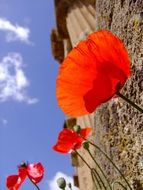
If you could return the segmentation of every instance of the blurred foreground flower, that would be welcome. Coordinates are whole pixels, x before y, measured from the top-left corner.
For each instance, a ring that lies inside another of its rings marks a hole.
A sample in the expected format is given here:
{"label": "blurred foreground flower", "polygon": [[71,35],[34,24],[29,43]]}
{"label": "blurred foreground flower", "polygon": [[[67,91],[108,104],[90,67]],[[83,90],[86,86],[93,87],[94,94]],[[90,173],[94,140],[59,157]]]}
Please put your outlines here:
{"label": "blurred foreground flower", "polygon": [[38,188],[36,189],[39,189],[37,185],[36,184],[40,182],[42,180],[44,173],[44,168],[42,164],[40,163],[28,164],[22,163],[18,168],[18,175],[12,175],[7,177],[6,185],[8,189],[9,190],[18,190],[26,178],[28,175],[28,177],[33,184]]}
{"label": "blurred foreground flower", "polygon": [[88,127],[86,128],[81,129],[78,133],[73,130],[66,128],[68,129],[63,129],[59,134],[57,142],[53,147],[54,150],[59,152],[62,153],[69,153],[73,150],[78,149],[80,148],[85,138],[87,138],[87,137],[91,131],[91,128]]}
{"label": "blurred foreground flower", "polygon": [[57,79],[57,88],[56,92],[59,105],[64,112],[68,115],[73,116],[78,116],[91,113],[96,109],[96,107],[112,98],[123,86],[130,75],[130,63],[127,51],[124,46],[120,39],[114,35],[110,32],[105,30],[100,30],[89,35],[88,39],[79,43],[69,54],[65,59],[60,68],[59,73]]}

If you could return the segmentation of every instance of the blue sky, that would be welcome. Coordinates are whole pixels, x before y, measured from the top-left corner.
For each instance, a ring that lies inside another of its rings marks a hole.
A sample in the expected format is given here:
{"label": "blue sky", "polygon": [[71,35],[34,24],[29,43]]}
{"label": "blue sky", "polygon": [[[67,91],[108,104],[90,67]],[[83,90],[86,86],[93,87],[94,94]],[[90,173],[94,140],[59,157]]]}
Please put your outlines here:
{"label": "blue sky", "polygon": [[[6,190],[5,184],[6,176],[17,173],[17,165],[21,163],[21,161],[38,162],[42,162],[45,168],[45,175],[43,180],[39,185],[42,190],[56,190],[53,186],[53,189],[48,186],[48,181],[52,179],[61,172],[72,176],[74,173],[73,169],[70,164],[70,156],[66,155],[61,155],[55,152],[51,148],[55,142],[59,131],[60,131],[64,121],[64,115],[58,107],[55,95],[55,83],[58,70],[58,63],[53,59],[51,51],[50,37],[51,29],[55,26],[54,7],[53,0],[39,0],[35,1],[23,0],[1,0],[0,3],[0,80],[0,190]],[[27,181],[22,185],[21,190],[32,190],[36,189]]]}

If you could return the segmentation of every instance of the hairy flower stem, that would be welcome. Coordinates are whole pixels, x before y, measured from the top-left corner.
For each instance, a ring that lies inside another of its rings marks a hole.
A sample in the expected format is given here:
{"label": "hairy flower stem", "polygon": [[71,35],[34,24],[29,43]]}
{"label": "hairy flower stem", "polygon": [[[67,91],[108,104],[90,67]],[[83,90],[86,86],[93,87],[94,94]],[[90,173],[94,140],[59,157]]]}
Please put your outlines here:
{"label": "hairy flower stem", "polygon": [[[78,152],[79,151],[74,150],[76,153],[87,166],[90,170],[91,172],[92,178],[94,182],[95,186],[96,184],[96,183],[94,179],[95,178],[98,184],[100,189],[102,189],[102,187],[100,183],[101,182],[105,190],[106,190],[106,187],[103,181],[98,173],[95,169],[90,167],[90,166],[85,160]],[[98,189],[97,186],[96,188]]]}
{"label": "hairy flower stem", "polygon": [[121,182],[117,181],[115,181],[115,183],[114,181],[112,185],[113,189],[114,190],[116,190],[115,185],[117,184],[121,186],[122,188],[123,186],[123,189],[127,190],[127,189]]}
{"label": "hairy flower stem", "polygon": [[86,149],[88,152],[90,156],[99,169],[102,174],[107,182],[110,189],[111,190],[112,190],[112,188],[109,181],[106,176],[106,175],[100,166],[91,153],[89,149]]}
{"label": "hairy flower stem", "polygon": [[111,159],[100,147],[88,140],[88,142],[102,153],[110,162],[111,164],[112,162],[112,164],[116,169],[122,177],[126,183],[130,190],[132,190],[132,188],[129,183],[125,177],[116,165]]}
{"label": "hairy flower stem", "polygon": [[[84,160],[84,158],[78,153],[78,151],[74,150],[76,153],[86,165],[90,169],[91,172],[91,176],[92,176],[93,182],[94,182],[96,189],[98,189],[98,186],[96,185],[95,179],[96,179],[97,182],[99,186],[99,189],[101,186],[96,175],[94,175],[93,171],[92,171],[92,169],[89,164]],[[95,179],[94,178],[95,178]]]}
{"label": "hairy flower stem", "polygon": [[[101,188],[102,188],[100,184],[100,179],[99,181],[96,174],[96,170],[93,169],[95,168],[91,168],[91,172],[90,170],[91,174],[92,180],[95,186],[95,190],[96,188],[97,190],[100,189],[101,190]],[[99,189],[98,187],[99,185]],[[96,182],[97,182],[97,183],[96,184]],[[98,184],[98,185],[97,186],[97,184]]]}
{"label": "hairy flower stem", "polygon": [[37,189],[37,190],[41,190],[40,189],[37,185],[36,183],[35,183],[28,177],[31,182]]}
{"label": "hairy flower stem", "polygon": [[141,108],[129,99],[123,95],[119,92],[116,92],[117,95],[127,102],[132,106],[142,113],[143,113],[143,109]]}

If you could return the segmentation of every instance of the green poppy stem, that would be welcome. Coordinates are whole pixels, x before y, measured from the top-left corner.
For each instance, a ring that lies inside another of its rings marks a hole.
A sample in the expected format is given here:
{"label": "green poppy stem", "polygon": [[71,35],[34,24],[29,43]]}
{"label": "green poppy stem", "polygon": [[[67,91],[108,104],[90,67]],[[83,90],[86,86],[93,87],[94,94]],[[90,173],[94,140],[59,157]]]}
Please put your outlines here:
{"label": "green poppy stem", "polygon": [[111,190],[112,190],[112,188],[109,181],[106,176],[106,175],[102,169],[99,164],[95,159],[91,153],[89,149],[86,149],[88,152],[90,156],[99,169],[102,174],[107,182],[110,189]]}
{"label": "green poppy stem", "polygon": [[96,175],[94,174],[91,167],[90,166],[78,152],[79,151],[74,150],[76,153],[86,165],[89,169],[90,169],[92,178],[95,185],[96,189],[98,189],[98,185],[97,187],[95,180],[93,179],[95,178],[99,186],[100,189],[101,186]]}
{"label": "green poppy stem", "polygon": [[[96,172],[95,172],[96,170],[94,170],[94,168],[91,168],[91,176],[94,184],[95,186],[95,189],[97,189],[97,190],[100,189],[101,190],[102,186],[100,185],[100,181],[98,179],[96,174]],[[96,182],[98,183],[96,184]],[[99,185],[99,188],[98,188]],[[98,184],[98,185],[97,185]]]}
{"label": "green poppy stem", "polygon": [[88,140],[89,143],[97,149],[109,160],[119,173],[122,177],[126,183],[130,190],[132,190],[132,188],[129,183],[125,177],[116,165],[111,159],[101,148],[90,141]]}
{"label": "green poppy stem", "polygon": [[117,95],[127,102],[132,106],[142,113],[143,113],[143,109],[141,108],[129,99],[123,95],[119,92],[116,92]]}
{"label": "green poppy stem", "polygon": [[31,182],[37,189],[37,190],[41,190],[40,189],[36,183],[35,183],[28,177]]}
{"label": "green poppy stem", "polygon": [[[98,173],[95,169],[90,167],[90,166],[85,160],[78,152],[79,151],[74,150],[76,153],[87,166],[90,170],[91,172],[92,178],[94,182],[95,186],[96,184],[94,178],[95,178],[98,184],[100,189],[102,189],[102,187],[100,183],[101,182],[105,190],[106,190],[106,187],[103,181]],[[96,189],[98,189],[97,186]]]}

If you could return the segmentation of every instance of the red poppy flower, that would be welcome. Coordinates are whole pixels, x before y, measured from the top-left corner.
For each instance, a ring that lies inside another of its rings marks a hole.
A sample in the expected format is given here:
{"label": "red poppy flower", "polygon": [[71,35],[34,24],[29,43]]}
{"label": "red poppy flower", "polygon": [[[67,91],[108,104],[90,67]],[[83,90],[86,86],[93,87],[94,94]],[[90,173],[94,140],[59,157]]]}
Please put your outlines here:
{"label": "red poppy flower", "polygon": [[68,153],[75,149],[79,149],[81,147],[82,143],[83,142],[86,137],[87,139],[87,137],[91,131],[91,128],[83,128],[85,129],[81,129],[79,133],[76,132],[70,129],[63,129],[59,134],[57,143],[53,146],[53,148],[54,150],[59,152],[62,153]]}
{"label": "red poppy flower", "polygon": [[59,105],[64,112],[68,115],[73,116],[78,116],[91,113],[102,103],[105,102],[115,95],[116,92],[122,88],[127,79],[130,75],[130,63],[127,51],[119,38],[115,36],[110,32],[105,30],[100,30],[102,31],[95,32],[89,35],[88,39],[79,43],[68,55],[65,59],[60,67],[59,73],[57,79],[57,86],[56,93]]}
{"label": "red poppy flower", "polygon": [[9,190],[18,190],[26,178],[28,176],[31,181],[36,184],[40,182],[43,177],[44,173],[44,168],[41,163],[28,164],[27,166],[25,163],[21,165],[18,168],[18,175],[12,175],[7,177],[6,185],[8,189]]}
{"label": "red poppy flower", "polygon": [[27,173],[26,167],[20,166],[18,169],[18,175],[12,175],[7,177],[7,180],[6,185],[8,189],[9,190],[18,190],[19,189],[21,185],[24,181],[26,179]]}

